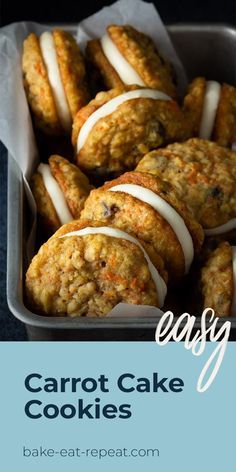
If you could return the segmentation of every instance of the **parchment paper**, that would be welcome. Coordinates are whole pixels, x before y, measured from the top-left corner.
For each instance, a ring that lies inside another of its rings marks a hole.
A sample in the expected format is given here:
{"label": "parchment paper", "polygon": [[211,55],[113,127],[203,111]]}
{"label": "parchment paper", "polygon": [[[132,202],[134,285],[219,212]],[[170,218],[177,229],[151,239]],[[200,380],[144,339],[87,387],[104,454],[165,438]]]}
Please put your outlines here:
{"label": "parchment paper", "polygon": [[[35,203],[29,188],[28,180],[36,163],[39,158],[29,110],[23,86],[21,61],[23,41],[31,31],[39,35],[44,31],[53,28],[47,25],[41,25],[34,22],[18,22],[0,29],[0,139],[21,169],[28,199],[33,214],[35,215]],[[187,83],[184,70],[178,58],[165,28],[153,4],[143,2],[139,0],[119,0],[110,7],[106,7],[80,23],[77,30],[77,41],[83,50],[87,40],[96,37],[101,37],[105,30],[106,26],[112,23],[122,24],[129,24],[151,36],[161,53],[172,62],[177,73],[180,94],[185,88]],[[107,316],[129,316],[134,317],[159,316],[163,313],[153,307],[143,307],[132,305],[120,304]],[[31,232],[28,248],[31,253],[32,236]]]}
{"label": "parchment paper", "polygon": [[140,306],[124,303],[120,303],[114,307],[106,316],[111,318],[124,317],[124,313],[125,313],[125,317],[136,318],[138,317],[143,318],[151,317],[155,318],[160,317],[165,313],[163,311],[153,306],[143,305],[138,305]]}
{"label": "parchment paper", "polygon": [[37,149],[34,136],[30,114],[23,86],[21,61],[23,41],[32,30],[37,34],[41,34],[45,30],[45,26],[30,22],[15,23],[0,29],[0,139],[21,168],[22,173],[26,178],[30,176],[37,157]]}

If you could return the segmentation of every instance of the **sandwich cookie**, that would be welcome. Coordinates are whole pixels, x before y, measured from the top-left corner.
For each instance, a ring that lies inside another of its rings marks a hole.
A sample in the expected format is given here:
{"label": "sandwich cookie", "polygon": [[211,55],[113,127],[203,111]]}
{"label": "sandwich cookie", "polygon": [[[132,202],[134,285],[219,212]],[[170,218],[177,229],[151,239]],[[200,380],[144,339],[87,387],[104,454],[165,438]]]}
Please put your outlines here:
{"label": "sandwich cookie", "polygon": [[195,252],[199,253],[204,237],[201,226],[194,221],[191,214],[182,202],[178,200],[172,187],[168,183],[149,175],[136,172],[129,172],[114,180],[107,183],[102,187],[91,192],[85,204],[81,217],[86,219],[103,221],[110,225],[128,232],[136,237],[142,242],[148,243],[162,258],[171,283],[175,283],[181,278],[188,273],[194,257]]}
{"label": "sandwich cookie", "polygon": [[212,80],[208,81],[202,77],[198,77],[190,84],[188,92],[184,100],[184,105],[183,110],[189,123],[192,136],[197,136],[203,139],[212,140],[223,146],[231,148],[236,138],[236,88],[231,85],[225,84],[221,84]]}
{"label": "sandwich cookie", "polygon": [[36,172],[33,176],[31,182],[31,187],[36,203],[38,213],[42,224],[48,235],[55,232],[61,225],[79,217],[85,201],[92,187],[91,187],[87,178],[77,167],[59,155],[54,155],[49,158],[49,164],[40,164]]}
{"label": "sandwich cookie", "polygon": [[101,174],[118,173],[134,168],[142,157],[147,151],[173,141],[186,139],[187,127],[182,112],[177,103],[164,93],[156,90],[132,86],[121,89],[114,89],[107,92],[101,92],[85,107],[78,112],[75,118],[73,126],[72,142],[74,146],[78,165],[86,172],[96,171]]}
{"label": "sandwich cookie", "polygon": [[145,249],[138,240],[127,233],[111,227],[104,226],[99,222],[93,222],[78,220],[63,226],[40,249],[37,255],[33,258],[26,275],[26,287],[28,303],[37,313],[55,316],[68,316],[72,317],[85,316],[104,317],[119,301],[138,305],[142,304],[160,307],[163,305],[166,293],[166,285],[161,273],[155,267]]}
{"label": "sandwich cookie", "polygon": [[176,92],[175,79],[172,66],[160,55],[151,38],[129,25],[110,25],[101,39],[95,39],[88,42],[86,52],[88,60],[100,74],[107,89],[125,86],[135,84],[144,87],[152,88],[160,90],[168,94],[173,98],[176,98]]}
{"label": "sandwich cookie", "polygon": [[70,134],[73,119],[78,110],[87,103],[88,95],[85,83],[85,68],[84,61],[79,48],[74,38],[68,32],[56,29],[51,32],[45,32],[38,38],[33,32],[24,40],[22,62],[24,82],[26,94],[34,119],[36,127],[41,129],[46,134],[52,135]]}
{"label": "sandwich cookie", "polygon": [[147,154],[138,164],[137,169],[140,172],[150,173],[155,176],[170,182],[173,186],[179,199],[184,202],[188,208],[192,211],[194,217],[203,227],[207,236],[215,236],[224,235],[230,232],[230,237],[234,238],[236,231],[236,153],[209,141],[196,138],[192,138],[184,143],[175,143],[170,145],[165,148]]}

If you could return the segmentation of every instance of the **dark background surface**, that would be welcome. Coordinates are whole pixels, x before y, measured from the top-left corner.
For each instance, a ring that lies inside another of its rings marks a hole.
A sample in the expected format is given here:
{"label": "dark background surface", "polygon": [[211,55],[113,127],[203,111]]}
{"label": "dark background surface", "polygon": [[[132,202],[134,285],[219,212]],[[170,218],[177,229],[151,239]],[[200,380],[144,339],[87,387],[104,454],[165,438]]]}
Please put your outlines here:
{"label": "dark background surface", "polygon": [[[1,26],[17,21],[30,20],[44,23],[73,22],[77,22],[95,12],[103,6],[112,4],[114,1],[95,1],[87,0],[82,2],[78,1],[76,2],[68,0],[62,3],[58,2],[41,0],[39,3],[22,1],[18,2],[11,0],[0,1],[0,24]],[[160,0],[158,1],[153,1],[158,7],[159,14],[165,24],[190,22],[203,23],[226,23],[236,26],[236,4],[235,0],[220,1],[208,0],[203,2],[187,0],[175,2]],[[11,315],[8,309],[6,299],[6,243],[7,221],[7,152],[0,143],[1,166],[0,164],[0,340],[26,340],[26,333],[23,325]]]}
{"label": "dark background surface", "polygon": [[[1,0],[1,17],[2,25],[21,20],[32,20],[45,23],[50,22],[76,22],[100,9],[103,6],[110,5],[114,2],[110,0],[103,1],[85,0],[75,1],[69,0],[62,2],[41,0],[37,4],[36,2],[9,0]],[[208,0],[204,1],[190,0],[181,0],[177,1],[165,0],[152,0],[157,7],[160,15],[164,23],[189,22],[211,22],[235,24],[236,20],[236,4],[235,0]]]}

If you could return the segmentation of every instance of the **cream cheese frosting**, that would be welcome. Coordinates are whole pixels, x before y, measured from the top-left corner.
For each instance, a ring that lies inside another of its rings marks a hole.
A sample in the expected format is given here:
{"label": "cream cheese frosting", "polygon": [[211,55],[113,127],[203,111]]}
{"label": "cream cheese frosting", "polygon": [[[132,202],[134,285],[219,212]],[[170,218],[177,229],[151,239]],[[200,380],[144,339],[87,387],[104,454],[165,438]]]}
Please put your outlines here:
{"label": "cream cheese frosting", "polygon": [[60,122],[64,130],[68,132],[71,130],[72,121],[70,112],[64,88],[62,82],[58,63],[56,50],[52,33],[48,32],[43,32],[39,39],[42,56],[47,69],[48,74],[48,78],[52,91],[54,99]]}
{"label": "cream cheese frosting", "polygon": [[69,222],[69,221],[73,220],[73,217],[69,211],[65,197],[59,185],[56,180],[52,175],[49,165],[41,163],[37,170],[41,174],[46,189],[51,199],[59,219],[62,225]]}
{"label": "cream cheese frosting", "polygon": [[145,86],[145,83],[136,71],[121,53],[115,44],[107,33],[106,33],[100,40],[103,51],[106,57],[117,73],[123,82],[128,85],[136,84],[141,86]]}
{"label": "cream cheese frosting", "polygon": [[234,229],[236,229],[236,218],[232,218],[234,219],[231,219],[226,223],[217,227],[208,229],[204,229],[205,235],[208,236],[220,235],[228,232]]}
{"label": "cream cheese frosting", "polygon": [[61,238],[75,236],[81,236],[101,234],[111,237],[114,237],[119,239],[123,239],[133,243],[141,249],[148,265],[149,270],[155,285],[158,297],[160,307],[162,307],[164,303],[165,298],[167,291],[167,287],[164,281],[151,261],[147,253],[143,247],[137,239],[127,233],[116,228],[109,227],[103,226],[105,227],[87,227],[83,229],[75,231],[69,232],[59,237]]}
{"label": "cream cheese frosting", "polygon": [[218,82],[214,81],[206,81],[206,88],[203,106],[202,116],[199,131],[199,137],[203,139],[210,139],[212,134],[213,129],[217,110],[220,98],[221,90],[221,86]]}
{"label": "cream cheese frosting", "polygon": [[189,232],[183,219],[173,207],[158,195],[152,191],[144,187],[138,185],[130,184],[122,184],[110,188],[109,190],[114,192],[118,191],[123,192],[129,194],[138,199],[148,204],[162,216],[169,224],[172,228],[181,246],[183,252],[185,263],[185,273],[188,273],[191,264],[193,260],[194,254],[194,250],[192,238]]}
{"label": "cream cheese frosting", "polygon": [[171,98],[163,92],[146,88],[148,89],[141,89],[129,91],[117,96],[106,103],[89,116],[89,117],[83,125],[79,133],[77,141],[77,152],[79,153],[90,133],[92,129],[100,119],[105,117],[109,115],[115,111],[120,105],[129,100],[140,98],[150,98],[156,100],[171,100]]}

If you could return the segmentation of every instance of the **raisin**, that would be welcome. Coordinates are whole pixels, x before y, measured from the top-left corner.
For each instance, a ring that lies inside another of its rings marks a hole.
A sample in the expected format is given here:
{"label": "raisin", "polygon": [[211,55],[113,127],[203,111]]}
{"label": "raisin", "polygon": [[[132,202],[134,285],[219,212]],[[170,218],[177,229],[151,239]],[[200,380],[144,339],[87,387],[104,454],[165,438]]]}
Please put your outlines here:
{"label": "raisin", "polygon": [[220,188],[218,187],[214,187],[210,189],[209,192],[210,196],[214,198],[218,198],[221,194],[222,193]]}
{"label": "raisin", "polygon": [[112,217],[118,210],[119,212],[119,207],[114,204],[113,204],[110,206],[109,206],[104,202],[102,202],[103,206],[104,206],[103,215],[106,218]]}

